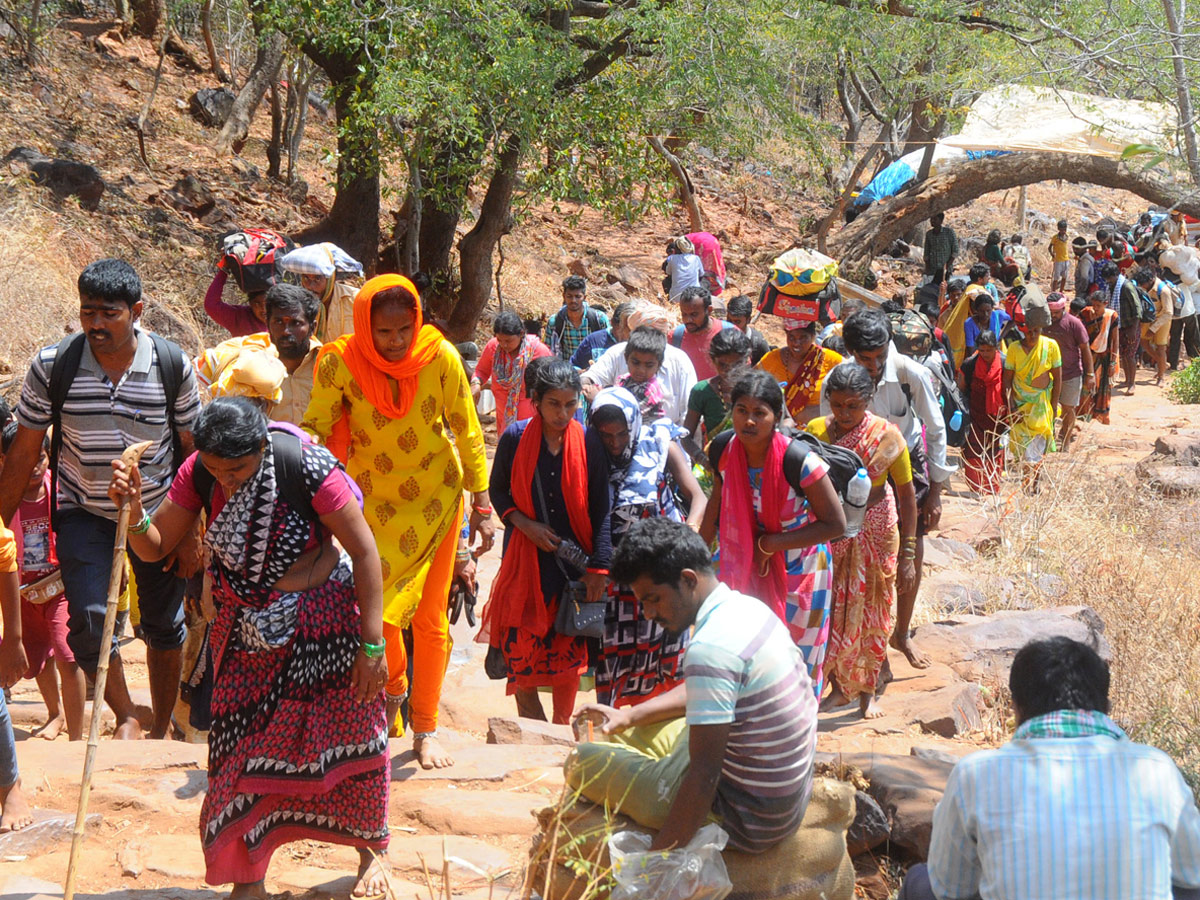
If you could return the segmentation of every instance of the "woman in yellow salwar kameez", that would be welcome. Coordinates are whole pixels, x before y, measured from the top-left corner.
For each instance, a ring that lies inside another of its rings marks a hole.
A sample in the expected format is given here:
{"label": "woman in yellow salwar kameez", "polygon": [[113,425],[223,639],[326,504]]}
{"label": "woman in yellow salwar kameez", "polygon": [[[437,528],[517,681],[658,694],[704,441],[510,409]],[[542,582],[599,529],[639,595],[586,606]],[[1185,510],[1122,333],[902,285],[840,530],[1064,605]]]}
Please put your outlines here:
{"label": "woman in yellow salwar kameez", "polygon": [[447,599],[455,568],[466,562],[457,551],[464,489],[472,493],[471,536],[478,532],[485,551],[494,539],[483,436],[460,357],[432,326],[423,324],[419,294],[410,280],[398,275],[382,275],[368,281],[355,297],[354,332],[324,346],[318,359],[312,395],[303,425],[343,461],[364,494],[364,513],[379,546],[383,578],[384,630],[389,677],[387,692],[389,721],[394,724],[409,687],[402,629],[412,624],[414,672],[410,708],[415,751],[425,769],[454,763],[437,742],[438,704],[450,650]]}

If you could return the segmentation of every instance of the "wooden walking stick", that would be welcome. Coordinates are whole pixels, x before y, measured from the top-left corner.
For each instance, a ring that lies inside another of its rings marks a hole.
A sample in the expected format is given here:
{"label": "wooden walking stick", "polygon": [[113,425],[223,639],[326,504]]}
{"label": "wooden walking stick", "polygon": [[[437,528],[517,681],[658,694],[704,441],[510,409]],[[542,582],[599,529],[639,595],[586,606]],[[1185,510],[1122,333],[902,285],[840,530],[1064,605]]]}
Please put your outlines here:
{"label": "wooden walking stick", "polygon": [[[83,841],[92,776],[97,748],[111,648],[124,566],[128,526],[130,514],[128,501],[124,499],[120,505],[116,532],[99,659],[96,672],[91,720],[77,811],[64,890],[64,900],[73,900],[78,857]],[[151,446],[152,442],[144,441],[127,448],[120,457],[128,470],[136,468],[143,453]]]}

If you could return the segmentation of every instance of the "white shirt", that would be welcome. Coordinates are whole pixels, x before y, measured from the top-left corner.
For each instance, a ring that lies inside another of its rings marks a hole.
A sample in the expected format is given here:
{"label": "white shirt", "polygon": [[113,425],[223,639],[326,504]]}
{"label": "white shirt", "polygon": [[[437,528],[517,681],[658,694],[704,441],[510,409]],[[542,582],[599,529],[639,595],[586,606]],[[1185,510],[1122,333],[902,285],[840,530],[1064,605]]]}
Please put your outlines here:
{"label": "white shirt", "polygon": [[1160,750],[1122,738],[1098,735],[1081,737],[1041,737],[1012,740],[1001,748],[973,753],[956,764],[934,813],[929,859],[930,884],[939,900],[961,900],[981,896],[990,900],[1172,900],[1171,886],[1200,888],[1200,817],[1192,794],[1172,760]]}
{"label": "white shirt", "polygon": [[[945,482],[957,468],[947,461],[946,448],[946,429],[932,375],[925,366],[901,354],[891,343],[883,373],[870,406],[871,411],[895,425],[905,437],[910,451],[924,438],[931,482]],[[830,415],[827,377],[822,388],[821,399],[821,414]],[[842,365],[853,362],[852,355]]]}
{"label": "white shirt", "polygon": [[677,302],[681,294],[687,288],[699,285],[704,271],[703,263],[699,256],[692,254],[670,254],[664,264],[665,274],[670,278],[669,301]]}
{"label": "white shirt", "polygon": [[[664,415],[680,426],[686,417],[690,392],[697,382],[695,370],[689,358],[683,351],[668,344],[665,348],[664,362],[656,378],[664,393]],[[628,372],[624,353],[626,342],[620,342],[611,347],[585,371],[581,373],[581,380],[605,387],[615,386],[618,378]]]}

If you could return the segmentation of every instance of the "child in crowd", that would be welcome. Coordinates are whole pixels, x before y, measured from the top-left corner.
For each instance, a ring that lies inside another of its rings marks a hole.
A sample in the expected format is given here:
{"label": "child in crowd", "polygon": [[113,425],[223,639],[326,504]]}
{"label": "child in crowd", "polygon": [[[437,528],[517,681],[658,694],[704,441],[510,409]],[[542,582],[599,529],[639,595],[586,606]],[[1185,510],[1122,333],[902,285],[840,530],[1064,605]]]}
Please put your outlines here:
{"label": "child in crowd", "polygon": [[[50,519],[49,437],[44,440],[41,455],[31,474],[27,489],[10,526],[15,535],[21,595],[20,610],[23,644],[28,662],[24,678],[35,678],[48,712],[47,722],[32,733],[52,741],[65,730],[71,740],[82,740],[83,719],[86,687],[84,674],[67,643],[68,611],[55,548],[55,538]],[[0,451],[7,453],[16,435],[18,425],[13,422],[4,427],[0,441]],[[59,699],[61,677],[61,705]]]}
{"label": "child in crowd", "polygon": [[690,433],[684,446],[695,457],[700,448],[720,432],[729,427],[729,390],[732,382],[731,373],[735,370],[750,364],[750,339],[737,328],[720,331],[713,338],[707,353],[718,375],[695,384],[689,396],[688,411],[683,427]]}
{"label": "child in crowd", "polygon": [[693,244],[685,237],[676,237],[667,246],[667,255],[662,267],[666,277],[663,280],[663,287],[672,303],[678,302],[680,296],[686,288],[700,285],[704,270],[703,262],[695,252]]}
{"label": "child in crowd", "polygon": [[617,383],[631,392],[637,400],[644,423],[652,423],[663,417],[665,405],[664,393],[657,377],[665,358],[666,336],[650,326],[640,326],[632,332],[625,345],[624,352],[628,372],[618,378]]}
{"label": "child in crowd", "polygon": [[1017,263],[1023,278],[1027,280],[1032,277],[1032,259],[1030,251],[1023,243],[1023,237],[1020,233],[1012,235],[1007,250],[1007,256]]}

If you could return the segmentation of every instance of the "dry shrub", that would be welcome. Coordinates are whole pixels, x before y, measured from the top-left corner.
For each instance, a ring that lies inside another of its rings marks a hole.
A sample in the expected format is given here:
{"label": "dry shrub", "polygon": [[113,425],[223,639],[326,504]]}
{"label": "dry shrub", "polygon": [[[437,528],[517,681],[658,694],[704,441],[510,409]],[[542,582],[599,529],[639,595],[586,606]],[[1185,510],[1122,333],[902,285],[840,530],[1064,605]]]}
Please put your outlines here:
{"label": "dry shrub", "polygon": [[1103,467],[1091,453],[1079,452],[1068,457],[1052,456],[1041,475],[1042,494],[1025,497],[1010,475],[1001,494],[990,502],[1001,526],[1003,544],[997,555],[978,561],[978,573],[1002,576],[1016,583],[1013,595],[1037,606],[1087,605],[1102,617],[1111,649],[1113,717],[1137,740],[1156,745],[1174,756],[1194,789],[1200,786],[1200,619],[1196,615],[1197,575],[1200,570],[1200,501],[1163,497],[1135,480],[1127,470]]}
{"label": "dry shrub", "polygon": [[69,218],[40,205],[31,191],[11,190],[0,197],[0,220],[5,224],[0,230],[0,320],[4,325],[0,332],[0,384],[20,383],[30,358],[37,349],[63,336],[77,320],[78,298],[76,287],[80,261],[104,256],[101,248],[83,230],[73,227]]}

